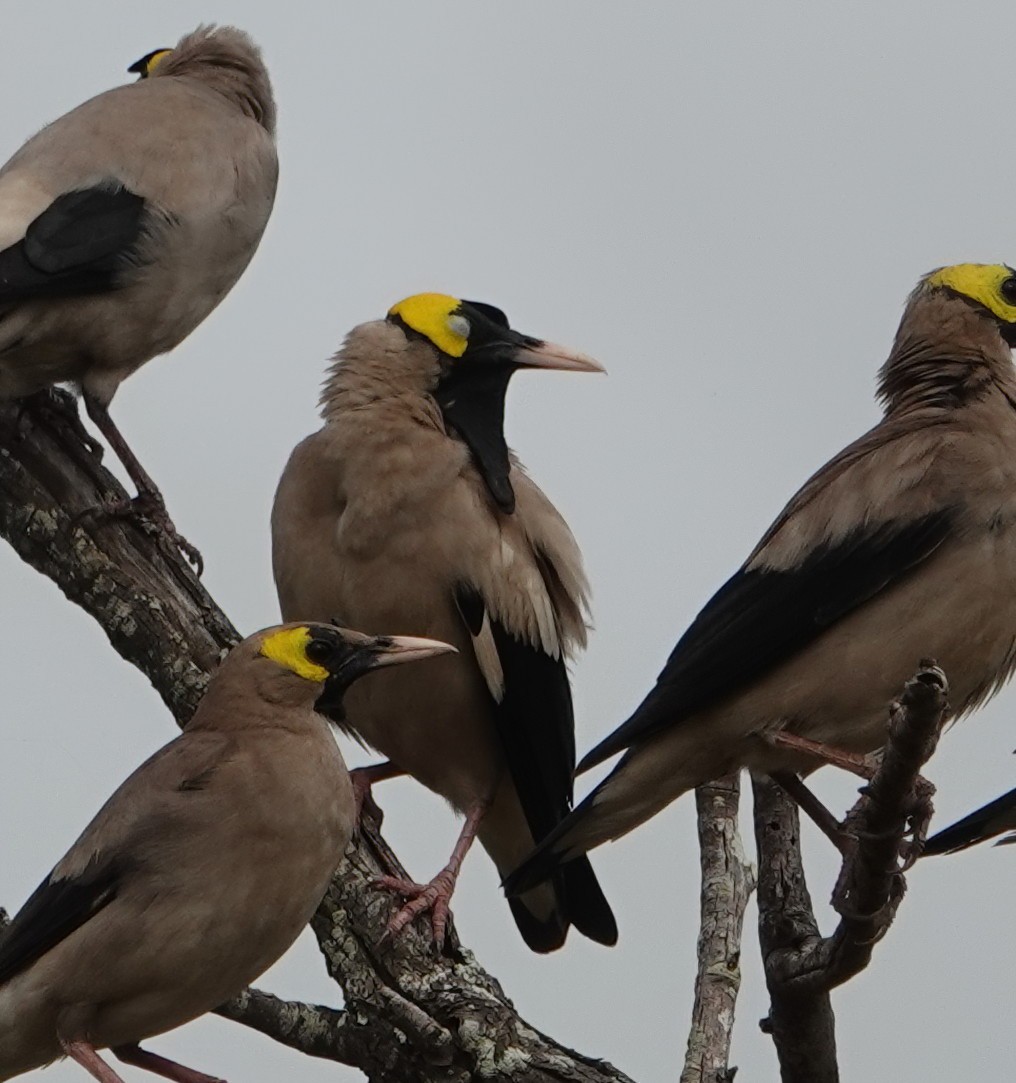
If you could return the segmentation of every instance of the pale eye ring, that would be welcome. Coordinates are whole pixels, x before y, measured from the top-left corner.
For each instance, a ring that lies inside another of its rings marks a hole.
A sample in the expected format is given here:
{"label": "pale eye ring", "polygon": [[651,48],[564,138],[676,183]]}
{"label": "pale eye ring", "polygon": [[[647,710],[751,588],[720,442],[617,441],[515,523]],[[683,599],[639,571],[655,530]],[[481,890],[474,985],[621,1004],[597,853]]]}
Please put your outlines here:
{"label": "pale eye ring", "polygon": [[1016,305],[1016,275],[1012,275],[1004,280],[999,287],[1000,294],[1004,300],[1010,304]]}
{"label": "pale eye ring", "polygon": [[465,317],[459,314],[454,314],[449,316],[448,321],[448,329],[455,335],[463,339],[468,339],[471,328],[469,320]]}

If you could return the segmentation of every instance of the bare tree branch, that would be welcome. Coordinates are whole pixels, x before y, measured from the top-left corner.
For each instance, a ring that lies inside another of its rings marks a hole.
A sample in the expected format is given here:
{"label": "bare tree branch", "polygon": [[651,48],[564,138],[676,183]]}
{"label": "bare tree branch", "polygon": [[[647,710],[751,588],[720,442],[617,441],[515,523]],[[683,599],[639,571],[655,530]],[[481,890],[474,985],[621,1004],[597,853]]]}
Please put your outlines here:
{"label": "bare tree branch", "polygon": [[755,832],[758,851],[758,898],[760,947],[771,1001],[769,1016],[760,1023],[763,1031],[772,1035],[778,1055],[783,1083],[839,1083],[834,1020],[829,994],[814,991],[806,997],[785,992],[780,980],[785,966],[798,956],[807,957],[822,940],[814,914],[804,872],[800,845],[798,808],[778,784],[762,776],[753,778]]}
{"label": "bare tree branch", "polygon": [[[312,923],[329,971],[344,990],[346,1011],[283,1002],[259,991],[247,991],[222,1009],[222,1013],[300,1051],[350,1064],[384,1083],[455,1083],[478,1079],[522,1083],[631,1083],[609,1064],[574,1053],[529,1026],[517,1014],[497,982],[451,934],[445,954],[437,957],[428,939],[411,929],[391,943],[383,937],[396,902],[387,894],[373,891],[370,882],[396,858],[370,825],[346,857]],[[121,656],[145,672],[181,726],[190,718],[220,655],[240,637],[180,556],[131,519],[112,520],[87,514],[105,495],[124,493],[80,439],[74,425],[54,412],[22,414],[18,404],[2,404],[0,414],[0,532],[26,561],[54,580],[66,595],[96,618]]]}
{"label": "bare tree branch", "polygon": [[[932,788],[918,773],[934,751],[947,709],[948,681],[934,662],[924,661],[915,677],[908,681],[900,698],[891,705],[887,743],[870,783],[844,821],[845,832],[857,842],[844,861],[831,902],[841,918],[831,937],[820,936],[805,881],[801,859],[797,808],[776,784],[766,779],[754,779],[756,837],[759,849],[759,932],[772,1011],[762,1027],[774,1037],[784,1083],[837,1083],[834,1020],[828,992],[869,965],[874,946],[889,929],[905,890],[903,875],[920,853],[931,811]],[[908,848],[903,843],[908,827],[915,835]]]}
{"label": "bare tree branch", "polygon": [[698,964],[692,1020],[681,1083],[731,1083],[738,1069],[728,1067],[737,996],[740,988],[740,951],[744,913],[756,880],[753,867],[745,858],[738,829],[739,776],[735,774],[697,788],[696,793],[702,886],[698,946]]}
{"label": "bare tree branch", "polygon": [[[215,1011],[219,1016],[241,1023],[305,1054],[350,1064],[360,1059],[360,1052],[350,1045],[350,1031],[354,1029],[346,1012],[326,1007],[296,1002],[288,1002],[257,989],[247,989]],[[352,1037],[353,1041],[370,1040],[369,1029],[363,1029]]]}

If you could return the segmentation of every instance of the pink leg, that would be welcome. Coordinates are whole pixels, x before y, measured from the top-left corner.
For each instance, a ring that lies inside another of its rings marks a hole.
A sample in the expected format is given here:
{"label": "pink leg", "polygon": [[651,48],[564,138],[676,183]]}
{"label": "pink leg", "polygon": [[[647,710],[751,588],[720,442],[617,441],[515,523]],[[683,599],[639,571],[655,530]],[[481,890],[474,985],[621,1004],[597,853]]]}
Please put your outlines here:
{"label": "pink leg", "polygon": [[419,914],[430,911],[433,939],[439,951],[443,949],[450,910],[450,902],[463,861],[476,836],[478,826],[490,804],[490,800],[475,803],[471,808],[448,863],[427,885],[391,876],[384,876],[375,881],[375,886],[401,894],[409,899],[388,924],[387,935],[395,937]]}
{"label": "pink leg", "polygon": [[876,763],[872,758],[843,750],[794,734],[781,731],[764,734],[764,739],[774,745],[807,754],[823,762],[839,767],[864,779],[870,781],[874,774]]}
{"label": "pink leg", "polygon": [[124,1083],[123,1079],[100,1058],[94,1047],[90,1043],[83,1041],[67,1041],[61,1038],[60,1043],[63,1052],[80,1065],[95,1079],[103,1083]]}
{"label": "pink leg", "polygon": [[813,821],[840,852],[846,856],[851,853],[857,841],[844,832],[838,820],[797,775],[788,771],[777,771],[770,776],[798,805]]}
{"label": "pink leg", "polygon": [[117,1058],[125,1063],[133,1065],[178,1083],[226,1083],[221,1078],[211,1076],[188,1068],[168,1059],[142,1049],[137,1043],[115,1047],[111,1050]]}
{"label": "pink leg", "polygon": [[371,789],[375,783],[403,775],[406,773],[390,761],[353,769],[350,773],[353,788],[355,804],[355,822],[359,824],[365,805],[369,808],[379,823],[382,818],[381,811],[373,800]]}
{"label": "pink leg", "polygon": [[169,515],[161,492],[126,442],[105,406],[85,393],[83,397],[87,412],[120,460],[137,489],[137,497],[126,505],[115,504],[105,508],[107,514],[118,515],[140,513],[150,520],[187,558],[194,566],[199,577],[203,569],[203,562],[200,552],[178,532]]}

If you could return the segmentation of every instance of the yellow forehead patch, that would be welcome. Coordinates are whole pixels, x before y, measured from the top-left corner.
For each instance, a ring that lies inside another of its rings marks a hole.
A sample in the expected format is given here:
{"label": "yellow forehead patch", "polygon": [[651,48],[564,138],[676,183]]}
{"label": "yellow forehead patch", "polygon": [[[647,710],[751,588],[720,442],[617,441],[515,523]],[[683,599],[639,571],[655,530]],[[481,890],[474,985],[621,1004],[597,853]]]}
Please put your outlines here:
{"label": "yellow forehead patch", "polygon": [[261,645],[260,654],[274,661],[305,679],[320,682],[326,680],[329,675],[328,670],[312,662],[306,657],[306,646],[313,639],[308,628],[301,626],[281,630],[266,636]]}
{"label": "yellow forehead patch", "polygon": [[935,287],[945,287],[982,305],[1004,322],[1016,322],[1016,306],[1005,299],[1000,289],[1002,283],[1016,274],[1012,268],[1004,265],[992,265],[967,263],[945,267],[929,275],[926,280],[928,285]]}
{"label": "yellow forehead patch", "polygon": [[447,295],[432,293],[413,295],[393,306],[389,311],[388,316],[398,316],[410,328],[423,335],[445,354],[457,358],[462,356],[468,345],[469,324],[465,318],[455,313],[462,303],[459,299]]}
{"label": "yellow forehead patch", "polygon": [[158,65],[169,56],[172,51],[170,48],[156,51],[150,55],[145,66],[144,73],[146,76],[150,76]]}
{"label": "yellow forehead patch", "polygon": [[151,76],[156,68],[173,50],[167,48],[152,51],[133,64],[127,69],[129,72],[138,74],[140,79],[146,79]]}

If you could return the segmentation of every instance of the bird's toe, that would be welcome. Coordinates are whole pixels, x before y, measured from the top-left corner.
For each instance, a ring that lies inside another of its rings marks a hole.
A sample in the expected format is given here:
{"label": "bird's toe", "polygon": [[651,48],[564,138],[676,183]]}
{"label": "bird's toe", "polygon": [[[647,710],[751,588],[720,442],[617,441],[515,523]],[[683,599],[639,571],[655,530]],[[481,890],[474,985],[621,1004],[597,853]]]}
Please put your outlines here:
{"label": "bird's toe", "polygon": [[455,879],[446,869],[437,875],[427,885],[393,876],[384,876],[374,880],[374,886],[403,896],[408,900],[389,921],[386,932],[388,938],[395,938],[418,916],[429,912],[433,940],[439,951],[443,950],[451,915],[450,902],[455,886]]}

